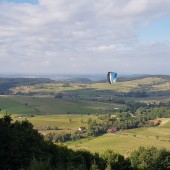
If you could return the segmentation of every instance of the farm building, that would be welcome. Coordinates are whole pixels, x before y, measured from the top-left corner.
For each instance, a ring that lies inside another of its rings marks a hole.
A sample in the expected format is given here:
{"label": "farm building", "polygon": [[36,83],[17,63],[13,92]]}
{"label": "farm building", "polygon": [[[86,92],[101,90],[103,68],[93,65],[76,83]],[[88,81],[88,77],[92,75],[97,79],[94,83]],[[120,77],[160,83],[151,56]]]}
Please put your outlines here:
{"label": "farm building", "polygon": [[81,127],[78,128],[78,131],[81,132],[85,132],[86,131],[86,127],[81,126]]}
{"label": "farm building", "polygon": [[106,131],[109,133],[114,133],[118,130],[117,129],[116,127],[111,127],[113,128],[110,128]]}
{"label": "farm building", "polygon": [[160,124],[160,120],[154,119],[156,120],[149,120],[149,123],[155,125],[155,126]]}

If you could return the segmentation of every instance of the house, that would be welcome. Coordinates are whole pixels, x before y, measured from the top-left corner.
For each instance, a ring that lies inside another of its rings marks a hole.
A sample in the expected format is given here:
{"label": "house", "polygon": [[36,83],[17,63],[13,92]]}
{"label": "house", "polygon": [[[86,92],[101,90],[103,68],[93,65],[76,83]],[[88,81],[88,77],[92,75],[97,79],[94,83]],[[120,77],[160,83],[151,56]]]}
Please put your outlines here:
{"label": "house", "polygon": [[155,125],[155,126],[160,124],[160,120],[154,119],[156,120],[149,120],[149,123]]}
{"label": "house", "polygon": [[113,128],[110,128],[106,131],[109,133],[114,133],[118,130],[117,129],[116,127],[111,127]]}
{"label": "house", "polygon": [[78,128],[78,131],[81,132],[81,133],[86,131],[86,127],[81,126],[81,127]]}

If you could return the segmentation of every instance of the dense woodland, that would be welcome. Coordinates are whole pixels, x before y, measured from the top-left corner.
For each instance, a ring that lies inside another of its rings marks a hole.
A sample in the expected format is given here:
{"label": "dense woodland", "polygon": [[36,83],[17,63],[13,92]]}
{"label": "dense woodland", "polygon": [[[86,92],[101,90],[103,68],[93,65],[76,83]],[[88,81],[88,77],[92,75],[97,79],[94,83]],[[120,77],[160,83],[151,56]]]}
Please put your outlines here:
{"label": "dense woodland", "polygon": [[170,160],[170,152],[164,149],[157,149],[153,147],[147,148],[141,147],[137,150],[131,153],[130,157],[126,159],[123,155],[118,154],[111,150],[108,150],[101,155],[97,154],[98,153],[93,154],[88,151],[84,150],[74,151],[62,145],[56,145],[49,141],[46,141],[42,135],[38,133],[38,131],[33,129],[33,125],[26,120],[21,122],[18,121],[12,122],[10,115],[4,115],[4,117],[0,119],[0,170],[22,170],[20,169],[29,170],[35,170],[39,169],[44,170],[69,170],[73,169],[82,170],[106,170],[110,169],[114,170],[147,170],[145,169],[152,170],[168,170],[170,167],[169,158]]}

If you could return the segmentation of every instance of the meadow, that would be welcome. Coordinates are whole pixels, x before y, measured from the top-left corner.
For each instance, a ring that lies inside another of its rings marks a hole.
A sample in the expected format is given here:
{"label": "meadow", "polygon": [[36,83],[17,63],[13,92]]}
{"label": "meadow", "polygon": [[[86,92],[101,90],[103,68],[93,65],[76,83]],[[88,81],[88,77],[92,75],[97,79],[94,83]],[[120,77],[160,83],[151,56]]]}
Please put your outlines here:
{"label": "meadow", "polygon": [[95,138],[87,139],[82,139],[81,141],[71,142],[68,143],[68,147],[76,150],[79,149],[86,149],[93,152],[103,153],[106,149],[111,149],[120,154],[127,156],[134,150],[138,149],[140,146],[149,147],[153,146],[159,148],[165,148],[169,150],[170,150],[170,132],[169,134],[170,119],[166,119],[166,123],[164,125],[156,127],[150,127],[133,129],[119,132],[114,134],[108,133],[104,135]]}
{"label": "meadow", "polygon": [[[165,148],[170,150],[170,135],[169,131],[170,125],[170,118],[161,118],[161,125],[154,127],[145,127],[120,131],[116,133],[107,133],[101,136],[95,137],[91,137],[74,141],[70,141],[63,144],[75,150],[84,149],[88,150],[92,152],[96,152],[101,154],[107,150],[107,149],[111,149],[120,154],[127,156],[134,150],[138,149],[141,146],[148,147],[153,146],[159,148]],[[21,121],[26,119],[33,124],[35,129],[38,129],[39,132],[45,135],[49,133],[53,133],[54,132],[59,134],[62,133],[72,133],[76,131],[81,125],[87,127],[87,122],[89,118],[99,121],[97,115],[38,115],[34,117],[28,118],[20,118],[16,115],[12,115],[13,121],[17,120]],[[57,127],[58,130],[47,130],[46,127],[50,127],[53,128]]]}
{"label": "meadow", "polygon": [[[12,115],[13,121],[19,120],[20,121],[27,119],[29,121],[34,125],[34,128],[38,129],[43,133],[57,132],[57,133],[69,131],[76,131],[80,126],[84,126],[87,127],[87,121],[89,118],[97,120],[97,116],[93,115],[79,115],[75,114],[77,115],[70,114],[72,115],[38,115],[34,117],[21,117],[17,115]],[[54,129],[55,128],[57,127],[60,130],[46,130],[46,127],[50,127],[49,126]]]}
{"label": "meadow", "polygon": [[24,96],[18,96],[12,95],[14,96],[1,96],[0,99],[0,109],[1,109],[0,113],[3,114],[7,112],[9,114],[33,114],[37,115],[42,114],[40,115],[59,114],[87,114],[106,113],[111,112],[116,108],[122,107],[121,105],[112,103],[103,103],[95,101],[82,100],[76,99],[57,99],[53,97],[49,96],[43,96],[39,97],[39,96],[34,97]]}

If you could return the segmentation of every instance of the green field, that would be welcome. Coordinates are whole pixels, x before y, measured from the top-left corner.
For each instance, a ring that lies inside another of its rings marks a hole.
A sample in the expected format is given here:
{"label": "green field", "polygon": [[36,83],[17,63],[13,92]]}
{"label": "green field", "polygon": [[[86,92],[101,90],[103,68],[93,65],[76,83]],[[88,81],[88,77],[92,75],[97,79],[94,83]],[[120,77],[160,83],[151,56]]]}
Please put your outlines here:
{"label": "green field", "polygon": [[[39,129],[43,129],[48,126],[53,127],[58,127],[60,129],[68,131],[67,130],[75,131],[81,126],[87,126],[87,121],[89,118],[98,120],[97,119],[97,116],[89,115],[39,115],[34,117],[28,118],[24,118],[26,117],[21,118],[16,115],[12,115],[12,117],[14,121],[17,120],[21,121],[26,119],[30,121],[34,126],[35,128]],[[47,130],[47,131],[45,130],[47,133],[51,132]],[[59,131],[55,130],[56,132],[60,132],[60,130]],[[71,122],[70,120],[71,118]]]}
{"label": "green field", "polygon": [[80,141],[68,143],[69,148],[76,149],[86,149],[95,152],[103,153],[106,149],[112,149],[116,152],[120,153],[127,156],[134,150],[138,149],[141,146],[148,147],[153,146],[158,148],[162,148],[163,147],[169,150],[170,150],[170,133],[169,131],[170,119],[167,120],[169,121],[162,126],[157,127],[141,128],[129,130],[117,133],[118,134],[106,134],[102,136],[91,139],[85,139]]}
{"label": "green field", "polygon": [[5,96],[0,97],[0,104],[1,114],[7,113],[12,114],[46,114],[88,114],[103,113],[107,113],[112,112],[112,111],[116,106],[116,108],[120,107],[120,105],[111,103],[103,103],[95,101],[84,101],[78,100],[58,99],[51,97],[45,96],[41,97],[35,96],[37,97],[21,96]]}
{"label": "green field", "polygon": [[[154,77],[149,77],[132,80],[127,81],[117,82],[111,85],[108,83],[102,83],[96,82],[89,84],[81,84],[71,83],[67,84],[61,83],[52,83],[31,85],[12,88],[11,93],[20,95],[0,96],[0,105],[1,113],[24,114],[62,114],[84,114],[107,113],[113,113],[114,108],[121,108],[125,106],[125,105],[114,102],[114,99],[127,101],[131,100],[147,102],[151,102],[170,101],[170,81],[163,77],[163,78],[152,76]],[[139,98],[135,97],[124,97],[124,94],[136,91],[145,91],[151,96],[147,97],[143,97]],[[62,93],[62,98],[55,98],[57,94]]]}
{"label": "green field", "polygon": [[[115,134],[108,133],[104,135],[97,137],[91,137],[83,139],[76,141],[72,141],[65,143],[68,147],[76,150],[79,149],[86,149],[92,152],[97,152],[102,153],[108,149],[113,149],[114,151],[127,156],[134,150],[139,148],[141,146],[147,147],[152,146],[159,148],[163,147],[170,150],[170,134],[169,130],[170,126],[170,118],[161,118],[161,125],[155,127],[151,127],[139,128],[122,131],[120,131]],[[23,120],[28,119],[34,126],[34,128],[38,129],[41,134],[47,134],[52,132],[61,133],[68,133],[76,131],[81,125],[87,127],[87,121],[89,118],[97,120],[97,116],[87,115],[39,115],[35,117],[29,118],[16,118],[16,115],[12,115],[13,120]],[[61,130],[46,130],[44,129],[49,126],[52,127],[56,127]],[[71,118],[71,123],[70,121]]]}

